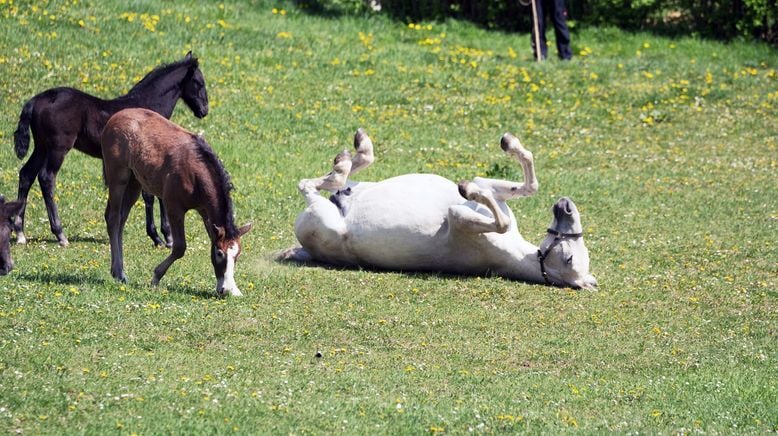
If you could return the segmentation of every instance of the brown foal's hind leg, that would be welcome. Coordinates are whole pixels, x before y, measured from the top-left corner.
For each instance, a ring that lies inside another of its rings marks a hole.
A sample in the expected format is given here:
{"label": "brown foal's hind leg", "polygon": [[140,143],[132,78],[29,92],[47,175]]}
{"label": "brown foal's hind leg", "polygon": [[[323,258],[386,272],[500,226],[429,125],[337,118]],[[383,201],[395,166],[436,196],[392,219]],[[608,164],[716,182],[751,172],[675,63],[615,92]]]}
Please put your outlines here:
{"label": "brown foal's hind leg", "polygon": [[178,259],[184,256],[186,249],[184,213],[176,208],[166,207],[170,224],[173,243],[171,254],[160,263],[154,270],[152,281],[152,286],[157,286],[166,273],[170,266]]}
{"label": "brown foal's hind leg", "polygon": [[121,209],[120,233],[122,234],[131,209],[137,201],[141,193],[141,185],[133,175],[126,187],[122,198]]}
{"label": "brown foal's hind leg", "polygon": [[125,168],[121,169],[115,169],[113,173],[106,172],[106,177],[109,187],[109,195],[108,204],[106,208],[105,216],[109,238],[111,254],[111,273],[114,278],[122,283],[127,281],[123,266],[123,242],[122,233],[123,225],[122,221],[123,213],[124,196],[128,189],[128,185],[133,181],[134,177],[129,169]]}

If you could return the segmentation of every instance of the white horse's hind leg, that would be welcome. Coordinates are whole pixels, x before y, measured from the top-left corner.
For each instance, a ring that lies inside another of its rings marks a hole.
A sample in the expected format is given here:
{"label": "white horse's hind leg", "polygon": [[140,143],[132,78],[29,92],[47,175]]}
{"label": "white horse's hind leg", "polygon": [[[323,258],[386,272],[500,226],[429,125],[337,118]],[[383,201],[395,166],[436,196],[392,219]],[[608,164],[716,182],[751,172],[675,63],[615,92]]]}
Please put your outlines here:
{"label": "white horse's hind leg", "polygon": [[356,151],[356,155],[353,157],[351,169],[349,175],[350,176],[367,167],[373,163],[375,159],[373,152],[373,143],[364,130],[360,127],[355,134],[354,141],[354,147]]}
{"label": "white horse's hind leg", "polygon": [[335,157],[332,169],[329,173],[321,177],[314,179],[303,179],[298,184],[298,188],[309,206],[315,201],[323,198],[319,195],[319,191],[322,190],[334,192],[346,186],[347,179],[352,167],[352,161],[350,153],[345,150]]}
{"label": "white horse's hind leg", "polygon": [[523,169],[524,177],[524,182],[520,183],[509,181],[476,177],[472,181],[483,189],[491,190],[496,200],[505,201],[513,198],[531,196],[537,192],[539,186],[536,177],[534,169],[534,162],[532,153],[524,148],[516,137],[507,132],[501,139],[501,148],[510,156],[518,160]]}
{"label": "white horse's hind leg", "polygon": [[463,181],[458,184],[460,194],[467,199],[482,204],[488,208],[492,215],[491,217],[487,216],[476,211],[466,205],[459,205],[451,206],[448,211],[449,222],[461,230],[471,233],[483,233],[492,232],[503,233],[507,232],[510,226],[510,217],[505,214],[500,208],[491,190],[480,187],[474,183],[469,181]]}

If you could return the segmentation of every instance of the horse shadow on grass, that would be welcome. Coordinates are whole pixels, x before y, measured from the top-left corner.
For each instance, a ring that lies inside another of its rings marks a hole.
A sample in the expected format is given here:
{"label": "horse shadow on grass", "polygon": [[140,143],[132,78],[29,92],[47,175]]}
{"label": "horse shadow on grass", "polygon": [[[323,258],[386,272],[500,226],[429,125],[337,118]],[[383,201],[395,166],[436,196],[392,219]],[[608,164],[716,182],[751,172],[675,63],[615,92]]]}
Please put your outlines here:
{"label": "horse shadow on grass", "polygon": [[71,243],[76,242],[88,243],[95,244],[108,244],[109,242],[107,238],[101,238],[90,236],[79,236],[77,235],[70,238],[69,239]]}
{"label": "horse shadow on grass", "polygon": [[87,284],[101,286],[108,284],[110,282],[102,278],[90,275],[86,275],[63,272],[51,272],[46,271],[42,272],[21,272],[16,275],[17,278],[22,280],[47,284],[53,283],[65,285],[76,285]]}
{"label": "horse shadow on grass", "polygon": [[[447,280],[463,279],[479,277],[484,278],[492,278],[514,282],[514,280],[508,279],[489,272],[482,275],[477,276],[436,271],[395,270],[369,266],[357,265],[348,266],[331,264],[315,260],[308,260],[284,259],[279,257],[280,252],[274,254],[272,260],[275,264],[296,268],[314,268],[332,271],[351,271],[356,272],[363,271],[375,273],[386,273],[399,274],[411,278],[416,278],[424,280],[434,280],[438,279]],[[530,285],[534,284],[519,280],[515,280],[515,282]]]}
{"label": "horse shadow on grass", "polygon": [[[69,242],[72,243],[77,242],[77,243],[100,244],[108,244],[108,239],[99,238],[90,236],[74,236],[69,238]],[[27,244],[50,244],[57,245],[59,241],[52,237],[27,237]]]}
{"label": "horse shadow on grass", "polygon": [[[93,275],[62,272],[21,272],[15,276],[21,280],[46,284],[56,284],[77,286],[86,284],[94,286],[121,286],[121,284],[113,279],[109,279]],[[158,292],[164,289],[170,292],[185,295],[201,298],[216,298],[216,291],[206,291],[198,288],[177,283],[172,283],[168,285],[163,285],[158,288]],[[131,286],[140,290],[156,291],[148,284],[145,285],[141,282],[133,282]]]}

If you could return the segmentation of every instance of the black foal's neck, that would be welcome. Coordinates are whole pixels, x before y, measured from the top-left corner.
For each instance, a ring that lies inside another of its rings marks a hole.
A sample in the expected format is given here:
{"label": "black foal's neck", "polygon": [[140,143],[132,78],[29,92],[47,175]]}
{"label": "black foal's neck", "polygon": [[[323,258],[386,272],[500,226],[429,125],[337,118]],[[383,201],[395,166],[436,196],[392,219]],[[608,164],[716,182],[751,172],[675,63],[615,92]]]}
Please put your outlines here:
{"label": "black foal's neck", "polygon": [[129,107],[143,107],[154,111],[167,118],[171,116],[176,104],[182,93],[183,83],[189,72],[189,62],[185,60],[161,66],[156,68],[150,72],[125,95],[116,100]]}

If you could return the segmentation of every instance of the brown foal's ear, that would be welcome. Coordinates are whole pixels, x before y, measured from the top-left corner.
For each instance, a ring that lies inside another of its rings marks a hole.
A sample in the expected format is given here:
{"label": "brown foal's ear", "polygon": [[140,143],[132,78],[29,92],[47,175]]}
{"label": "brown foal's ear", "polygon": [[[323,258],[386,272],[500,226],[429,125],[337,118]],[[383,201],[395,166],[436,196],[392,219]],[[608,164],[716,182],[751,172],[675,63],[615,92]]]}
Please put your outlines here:
{"label": "brown foal's ear", "polygon": [[238,231],[239,237],[241,237],[250,231],[253,225],[252,223],[249,223],[239,228]]}
{"label": "brown foal's ear", "polygon": [[223,227],[214,224],[212,225],[214,234],[215,235],[217,240],[223,240],[225,236],[225,231]]}
{"label": "brown foal's ear", "polygon": [[192,58],[192,52],[193,51],[189,50],[185,57],[185,60],[188,60]]}

